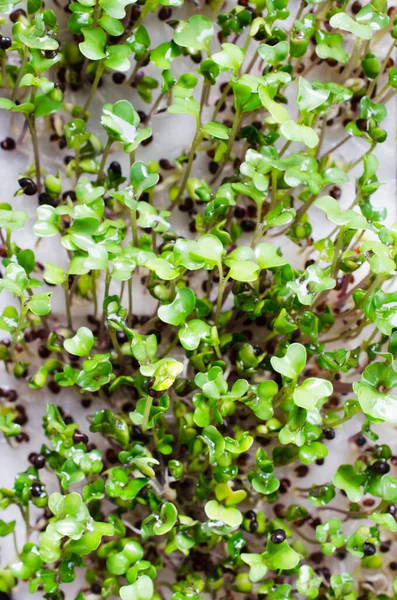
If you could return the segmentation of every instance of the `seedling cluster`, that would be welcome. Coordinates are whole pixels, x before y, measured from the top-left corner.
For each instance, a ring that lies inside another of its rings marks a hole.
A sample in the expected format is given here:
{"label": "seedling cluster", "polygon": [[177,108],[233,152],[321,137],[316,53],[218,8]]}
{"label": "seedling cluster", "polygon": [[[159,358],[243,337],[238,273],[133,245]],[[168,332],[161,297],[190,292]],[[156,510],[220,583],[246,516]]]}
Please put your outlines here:
{"label": "seedling cluster", "polygon": [[[177,0],[53,0],[0,0],[0,109],[8,112],[14,137],[1,139],[1,157],[12,160],[21,145],[30,146],[32,160],[15,182],[18,211],[9,197],[0,205],[1,296],[2,300],[0,356],[6,370],[18,380],[17,389],[0,389],[0,428],[10,454],[26,444],[28,412],[17,396],[36,389],[56,396],[65,387],[75,399],[76,414],[68,414],[56,398],[45,408],[42,395],[33,408],[42,411],[45,442],[28,455],[26,470],[16,474],[14,486],[0,489],[0,508],[17,507],[25,524],[26,538],[22,546],[15,534],[16,521],[0,520],[0,536],[14,536],[14,552],[1,557],[0,598],[20,598],[21,581],[48,600],[119,597],[123,600],[257,599],[397,600],[393,543],[397,529],[397,458],[385,435],[397,419],[397,313],[397,225],[373,199],[380,186],[377,156],[396,131],[385,129],[388,102],[397,94],[397,71],[393,59],[397,36],[396,9],[382,0],[364,3],[341,0],[241,0],[235,5],[216,0],[203,4]],[[167,117],[173,130],[190,119],[195,131],[178,155],[143,161],[143,146],[168,142],[159,138],[155,122]],[[332,467],[331,458],[348,430],[351,437],[344,463]],[[152,315],[137,313],[137,299],[143,292],[155,307]],[[65,167],[57,171],[41,151],[49,143]],[[100,86],[122,99],[98,107]],[[42,238],[50,238],[52,252],[42,259]],[[38,239],[34,248],[23,243],[26,230]],[[36,203],[34,225],[28,225],[28,213]],[[67,585],[80,581],[76,597]],[[96,102],[100,123],[91,113]]]}

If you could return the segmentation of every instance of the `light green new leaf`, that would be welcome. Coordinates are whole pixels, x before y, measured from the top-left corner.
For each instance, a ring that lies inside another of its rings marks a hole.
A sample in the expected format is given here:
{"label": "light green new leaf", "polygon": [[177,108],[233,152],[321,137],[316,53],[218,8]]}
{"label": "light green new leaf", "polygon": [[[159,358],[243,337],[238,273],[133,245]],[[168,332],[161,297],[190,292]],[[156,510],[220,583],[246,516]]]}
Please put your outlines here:
{"label": "light green new leaf", "polygon": [[344,12],[340,12],[333,15],[329,22],[332,27],[340,29],[344,31],[348,31],[358,38],[365,40],[371,40],[373,31],[369,25],[357,23],[351,16]]}
{"label": "light green new leaf", "polygon": [[204,508],[206,514],[209,519],[213,521],[220,521],[231,527],[236,528],[241,525],[243,519],[243,515],[237,508],[233,507],[225,507],[219,503],[215,500],[210,500],[212,501],[207,502]]}
{"label": "light green new leaf", "polygon": [[52,292],[42,292],[44,293],[33,294],[30,299],[28,305],[29,310],[33,313],[40,316],[44,316],[49,314],[51,309],[51,301]]}
{"label": "light green new leaf", "polygon": [[299,80],[297,98],[297,103],[301,111],[308,112],[314,111],[317,108],[324,104],[327,100],[330,94],[330,91],[325,89],[315,89],[308,80],[300,76]]}
{"label": "light green new leaf", "polygon": [[306,361],[306,349],[301,343],[293,343],[288,348],[285,356],[281,358],[273,356],[270,360],[272,366],[275,371],[291,379],[296,379],[305,367]]}
{"label": "light green new leaf", "polygon": [[255,249],[255,255],[260,269],[268,269],[282,266],[288,263],[283,257],[279,255],[276,247],[269,243],[263,243],[258,245]]}
{"label": "light green new leaf", "polygon": [[121,600],[151,600],[153,596],[154,592],[154,588],[152,579],[146,575],[140,575],[133,584],[126,586],[122,586],[120,589],[120,594]]}
{"label": "light green new leaf", "polygon": [[105,48],[107,39],[106,33],[99,27],[94,28],[82,28],[81,32],[84,36],[84,42],[81,42],[79,45],[80,50],[84,56],[90,60],[96,61],[101,59],[106,58]]}
{"label": "light green new leaf", "polygon": [[158,310],[158,317],[164,322],[175,326],[179,326],[185,323],[186,318],[194,309],[196,300],[194,292],[189,288],[185,287],[177,291],[176,296],[172,303],[160,306]]}
{"label": "light green new leaf", "polygon": [[130,4],[134,4],[136,0],[100,0],[99,3],[108,15],[116,19],[123,19],[126,14],[125,7]]}
{"label": "light green new leaf", "polygon": [[319,143],[319,139],[317,133],[310,127],[303,125],[297,124],[294,120],[289,120],[282,123],[280,129],[280,133],[286,140],[294,142],[299,142],[304,143],[307,147],[311,148],[315,148]]}
{"label": "light green new leaf", "polygon": [[296,387],[294,391],[293,398],[296,405],[309,411],[320,407],[318,403],[319,401],[328,397],[332,394],[333,390],[332,383],[327,380],[313,377],[305,380],[303,382],[300,386]]}
{"label": "light green new leaf", "polygon": [[242,553],[241,558],[250,568],[249,574],[249,578],[251,582],[255,583],[261,580],[267,573],[268,569],[264,561],[263,555],[251,553]]}
{"label": "light green new leaf", "polygon": [[28,219],[28,212],[21,210],[0,210],[0,227],[7,229],[10,231],[15,231],[23,229]]}
{"label": "light green new leaf", "polygon": [[373,419],[379,421],[384,421],[393,423],[397,423],[397,396],[388,392],[382,392],[378,390],[360,382],[353,382],[353,389],[356,394],[362,410],[364,414]]}
{"label": "light green new leaf", "polygon": [[230,43],[223,43],[221,46],[223,51],[213,54],[211,58],[217,65],[221,67],[221,70],[233,70],[236,76],[244,60],[245,53],[238,47],[234,44]]}
{"label": "light green new leaf", "polygon": [[95,339],[90,329],[86,327],[80,327],[74,337],[64,340],[64,348],[71,354],[82,357],[83,356],[88,356],[94,344]]}
{"label": "light green new leaf", "polygon": [[258,91],[259,97],[263,105],[269,112],[273,118],[277,123],[283,123],[291,119],[290,118],[288,112],[284,106],[274,101],[270,96],[266,87],[260,86]]}
{"label": "light green new leaf", "polygon": [[192,15],[187,22],[184,21],[180,21],[177,26],[174,33],[174,42],[180,46],[199,51],[205,50],[209,55],[209,45],[214,32],[213,25],[210,19],[202,15]]}
{"label": "light green new leaf", "polygon": [[314,206],[325,212],[329,220],[333,223],[340,226],[344,226],[350,229],[368,229],[368,223],[364,216],[350,209],[342,211],[340,206],[336,199],[335,199],[330,196],[324,196],[319,198],[314,202]]}

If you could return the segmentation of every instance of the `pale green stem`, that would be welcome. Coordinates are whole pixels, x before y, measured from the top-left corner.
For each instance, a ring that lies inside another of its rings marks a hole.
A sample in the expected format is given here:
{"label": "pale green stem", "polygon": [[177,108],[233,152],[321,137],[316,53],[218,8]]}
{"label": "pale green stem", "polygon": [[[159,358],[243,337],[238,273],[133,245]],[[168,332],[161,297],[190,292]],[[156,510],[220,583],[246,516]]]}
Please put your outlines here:
{"label": "pale green stem", "polygon": [[113,141],[108,137],[108,139],[105,147],[103,151],[101,161],[98,172],[96,182],[97,185],[101,183],[104,177],[104,171],[106,163]]}
{"label": "pale green stem", "polygon": [[132,273],[130,278],[128,281],[128,312],[127,323],[128,327],[131,327],[132,323],[133,309],[133,273]]}
{"label": "pale green stem", "polygon": [[72,330],[73,330],[72,318],[71,313],[70,305],[69,292],[68,279],[66,275],[65,280],[63,285],[64,291],[65,305],[66,311],[68,328]]}
{"label": "pale green stem", "polygon": [[104,70],[104,65],[103,61],[99,61],[96,71],[94,80],[89,93],[87,97],[86,101],[82,110],[81,109],[80,117],[84,116],[88,110],[95,95],[99,82]]}
{"label": "pale green stem", "polygon": [[130,209],[130,221],[131,225],[132,235],[133,246],[137,248],[138,246],[138,235],[137,231],[136,214],[136,209]]}
{"label": "pale green stem", "polygon": [[146,399],[142,421],[142,432],[146,432],[148,428],[148,424],[153,400],[151,396],[148,395]]}
{"label": "pale green stem", "polygon": [[14,103],[17,98],[19,87],[20,82],[24,74],[26,66],[28,62],[29,54],[28,48],[26,46],[25,49],[21,64],[19,68],[18,74],[14,85],[11,97],[11,99]]}

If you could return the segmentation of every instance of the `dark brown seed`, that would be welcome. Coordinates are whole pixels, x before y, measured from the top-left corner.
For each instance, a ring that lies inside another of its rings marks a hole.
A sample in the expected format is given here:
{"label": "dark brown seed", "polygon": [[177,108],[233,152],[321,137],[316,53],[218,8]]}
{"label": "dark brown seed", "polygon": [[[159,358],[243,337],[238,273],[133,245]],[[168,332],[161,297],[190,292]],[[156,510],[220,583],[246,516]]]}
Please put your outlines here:
{"label": "dark brown seed", "polygon": [[315,564],[321,564],[324,558],[324,555],[320,552],[313,552],[309,557],[310,560]]}
{"label": "dark brown seed", "polygon": [[382,460],[379,460],[374,462],[371,466],[372,469],[378,474],[385,474],[389,472],[390,470],[390,466],[387,462]]}
{"label": "dark brown seed", "polygon": [[173,170],[174,168],[173,164],[167,159],[163,159],[160,159],[159,164],[161,169],[166,170]]}
{"label": "dark brown seed", "polygon": [[153,135],[151,135],[151,136],[141,142],[142,147],[143,146],[146,146],[150,144],[153,140]]}
{"label": "dark brown seed", "polygon": [[335,438],[336,434],[334,429],[330,428],[325,428],[323,431],[323,432],[325,439],[329,440],[333,440]]}
{"label": "dark brown seed", "polygon": [[368,498],[363,501],[363,506],[368,507],[374,506],[375,502],[372,498]]}
{"label": "dark brown seed", "polygon": [[235,218],[240,219],[244,218],[246,212],[244,208],[240,206],[236,206],[233,213]]}
{"label": "dark brown seed", "polygon": [[277,529],[272,533],[271,538],[272,543],[277,544],[279,544],[283,542],[286,538],[286,534],[284,530],[282,529]]}
{"label": "dark brown seed", "polygon": [[115,84],[120,85],[125,81],[126,77],[124,73],[116,72],[112,75],[112,79]]}
{"label": "dark brown seed", "polygon": [[1,148],[6,151],[11,151],[15,149],[16,148],[16,144],[14,139],[10,137],[6,137],[0,144]]}
{"label": "dark brown seed", "polygon": [[333,186],[330,191],[330,194],[333,198],[338,200],[341,197],[342,193],[342,189],[337,186]]}
{"label": "dark brown seed", "polygon": [[12,39],[6,36],[2,36],[0,39],[0,47],[2,50],[6,50],[10,48],[12,44]]}
{"label": "dark brown seed", "polygon": [[30,487],[30,491],[32,496],[37,498],[41,496],[43,492],[43,486],[39,483],[35,483]]}
{"label": "dark brown seed", "polygon": [[107,459],[109,463],[113,464],[117,463],[118,459],[118,454],[115,449],[112,448],[108,448],[106,451],[106,459]]}
{"label": "dark brown seed", "polygon": [[14,422],[19,425],[21,426],[25,425],[28,421],[28,418],[25,409],[22,405],[16,405],[16,407],[15,407],[18,412],[17,416],[14,418]]}
{"label": "dark brown seed", "polygon": [[366,443],[366,438],[362,435],[358,435],[356,439],[355,440],[356,445],[359,447],[363,447]]}
{"label": "dark brown seed", "polygon": [[48,383],[48,387],[50,391],[54,394],[58,394],[61,390],[61,388],[57,382],[53,380]]}
{"label": "dark brown seed", "polygon": [[363,552],[365,556],[371,556],[375,554],[376,552],[376,550],[375,545],[369,542],[365,542],[363,545]]}
{"label": "dark brown seed", "polygon": [[308,466],[304,465],[299,465],[295,470],[296,475],[297,477],[302,478],[304,477],[308,474],[309,470]]}
{"label": "dark brown seed", "polygon": [[362,6],[360,2],[356,1],[355,1],[352,6],[351,9],[352,13],[355,14],[356,14],[361,10]]}
{"label": "dark brown seed", "polygon": [[218,163],[214,161],[210,161],[208,165],[208,169],[211,174],[215,174],[218,171],[219,165]]}
{"label": "dark brown seed", "polygon": [[32,452],[28,457],[29,462],[37,469],[42,469],[45,465],[46,459],[44,455],[42,454],[38,454],[34,452]]}
{"label": "dark brown seed", "polygon": [[18,398],[18,394],[15,389],[12,389],[5,391],[4,396],[8,402],[15,402]]}
{"label": "dark brown seed", "polygon": [[160,21],[165,21],[169,20],[172,16],[172,10],[171,8],[166,6],[162,6],[160,10],[159,9],[158,17]]}
{"label": "dark brown seed", "polygon": [[32,196],[36,194],[37,192],[37,186],[35,182],[32,179],[23,177],[18,180],[18,182],[20,186],[23,190],[25,194],[25,195]]}
{"label": "dark brown seed", "polygon": [[75,444],[84,443],[82,444],[87,444],[89,440],[88,436],[82,432],[76,431],[73,435],[73,443]]}
{"label": "dark brown seed", "polygon": [[25,17],[27,16],[26,12],[22,9],[17,9],[11,13],[10,16],[10,20],[14,23],[16,23],[20,17]]}
{"label": "dark brown seed", "polygon": [[42,345],[38,348],[38,353],[41,358],[45,359],[49,357],[51,353],[51,352],[46,346]]}
{"label": "dark brown seed", "polygon": [[256,226],[254,221],[246,219],[243,219],[241,223],[242,230],[245,232],[251,232],[255,231],[255,228]]}

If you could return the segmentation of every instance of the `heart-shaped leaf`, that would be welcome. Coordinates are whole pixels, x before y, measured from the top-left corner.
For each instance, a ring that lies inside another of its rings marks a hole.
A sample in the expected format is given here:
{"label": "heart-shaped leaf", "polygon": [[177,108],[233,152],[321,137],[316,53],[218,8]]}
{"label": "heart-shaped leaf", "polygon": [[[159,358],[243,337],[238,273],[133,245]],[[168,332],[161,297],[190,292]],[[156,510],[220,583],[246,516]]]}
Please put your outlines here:
{"label": "heart-shaped leaf", "polygon": [[194,310],[196,300],[194,292],[189,288],[183,288],[178,290],[175,298],[171,304],[160,306],[158,310],[158,317],[164,322],[175,326],[179,326],[184,324],[187,316]]}
{"label": "heart-shaped leaf", "polygon": [[306,363],[306,349],[302,344],[294,343],[287,347],[287,352],[283,358],[275,357],[275,356],[270,359],[271,364],[274,370],[288,378],[292,379],[296,379],[302,371]]}
{"label": "heart-shaped leaf", "polygon": [[94,344],[95,339],[90,329],[86,327],[80,327],[74,337],[64,340],[64,348],[71,354],[78,356],[88,356]]}
{"label": "heart-shaped leaf", "polygon": [[307,147],[311,148],[315,148],[319,143],[319,139],[317,134],[312,128],[305,125],[298,125],[294,120],[289,120],[282,123],[280,130],[281,135],[288,141],[304,143]]}

